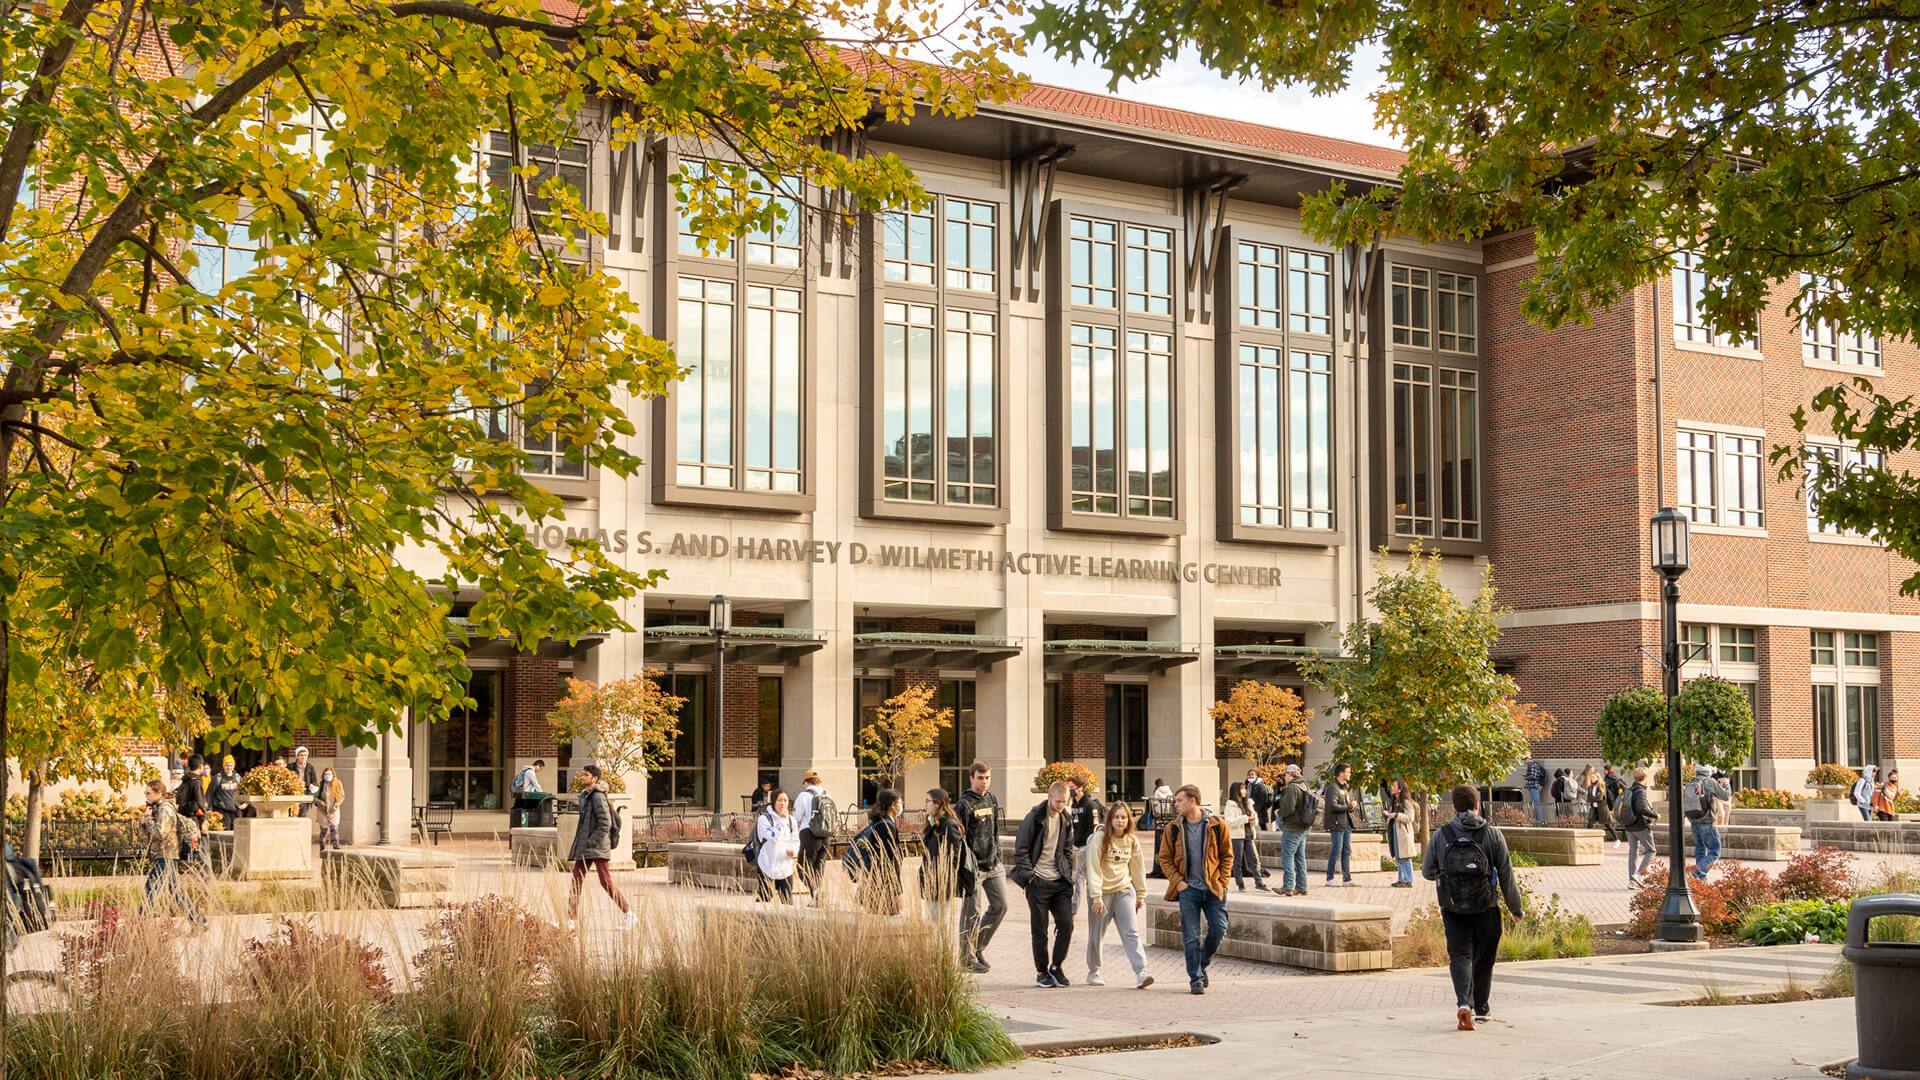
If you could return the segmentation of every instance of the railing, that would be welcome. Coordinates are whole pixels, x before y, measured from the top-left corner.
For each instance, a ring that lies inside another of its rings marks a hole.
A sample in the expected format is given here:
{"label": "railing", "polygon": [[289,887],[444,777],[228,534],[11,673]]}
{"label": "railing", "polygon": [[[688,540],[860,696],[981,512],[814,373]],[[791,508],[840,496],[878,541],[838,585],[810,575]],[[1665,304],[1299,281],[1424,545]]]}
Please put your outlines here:
{"label": "railing", "polygon": [[[39,858],[43,869],[60,861],[109,860],[140,860],[146,858],[146,843],[139,833],[133,818],[103,820],[49,819],[42,822]],[[24,822],[11,821],[7,823],[8,838],[18,845],[24,842]]]}

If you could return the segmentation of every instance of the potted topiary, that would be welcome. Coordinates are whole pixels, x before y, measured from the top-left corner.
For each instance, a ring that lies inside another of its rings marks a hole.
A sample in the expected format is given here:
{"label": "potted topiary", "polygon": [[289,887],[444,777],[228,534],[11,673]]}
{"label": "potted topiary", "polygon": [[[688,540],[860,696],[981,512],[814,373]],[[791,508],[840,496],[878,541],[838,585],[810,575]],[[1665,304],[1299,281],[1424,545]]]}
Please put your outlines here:
{"label": "potted topiary", "polygon": [[1077,780],[1088,791],[1098,791],[1096,780],[1092,771],[1086,767],[1075,762],[1063,761],[1047,765],[1037,773],[1034,779],[1033,792],[1041,794],[1045,794],[1054,782],[1072,782]]}
{"label": "potted topiary", "polygon": [[1807,800],[1805,808],[1808,822],[1852,820],[1858,816],[1849,805],[1850,792],[1858,774],[1848,767],[1834,763],[1824,763],[1818,765],[1806,775],[1806,785],[1816,794]]}
{"label": "potted topiary", "polygon": [[311,802],[296,773],[275,763],[250,769],[241,779],[240,792],[256,815],[234,821],[230,867],[237,876],[249,880],[305,877],[313,872],[313,825],[308,819],[292,816],[293,809]]}
{"label": "potted topiary", "polygon": [[261,818],[280,818],[290,816],[295,808],[313,802],[313,797],[305,793],[299,778],[294,772],[277,764],[266,764],[249,770],[241,780],[240,791]]}

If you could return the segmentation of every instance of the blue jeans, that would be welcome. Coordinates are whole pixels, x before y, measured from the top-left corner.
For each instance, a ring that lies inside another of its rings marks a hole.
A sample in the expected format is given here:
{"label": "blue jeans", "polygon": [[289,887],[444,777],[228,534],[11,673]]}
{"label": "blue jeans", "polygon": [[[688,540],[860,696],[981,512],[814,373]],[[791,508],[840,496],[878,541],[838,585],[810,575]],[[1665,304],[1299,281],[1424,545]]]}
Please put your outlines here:
{"label": "blue jeans", "polygon": [[1721,839],[1718,830],[1711,820],[1690,822],[1695,850],[1695,877],[1704,879],[1707,871],[1720,855]]}
{"label": "blue jeans", "polygon": [[1347,830],[1330,831],[1330,845],[1326,871],[1326,881],[1332,883],[1337,861],[1344,881],[1351,881],[1351,832]]}
{"label": "blue jeans", "polygon": [[178,876],[176,859],[152,859],[145,885],[146,913],[168,915],[185,914],[198,923],[204,924],[206,919],[186,893]]}
{"label": "blue jeans", "polygon": [[1214,957],[1227,930],[1228,918],[1225,900],[1215,896],[1205,886],[1197,887],[1183,887],[1179,894],[1185,962],[1191,985],[1205,981],[1207,968]]}
{"label": "blue jeans", "polygon": [[1535,787],[1527,787],[1526,792],[1527,801],[1532,809],[1532,815],[1537,826],[1546,824],[1545,806],[1542,800],[1544,789]]}
{"label": "blue jeans", "polygon": [[1408,857],[1397,859],[1398,881],[1402,883],[1411,883],[1413,879],[1412,859]]}
{"label": "blue jeans", "polygon": [[1307,883],[1307,867],[1305,851],[1307,834],[1303,832],[1283,831],[1281,838],[1281,852],[1283,889],[1305,892]]}

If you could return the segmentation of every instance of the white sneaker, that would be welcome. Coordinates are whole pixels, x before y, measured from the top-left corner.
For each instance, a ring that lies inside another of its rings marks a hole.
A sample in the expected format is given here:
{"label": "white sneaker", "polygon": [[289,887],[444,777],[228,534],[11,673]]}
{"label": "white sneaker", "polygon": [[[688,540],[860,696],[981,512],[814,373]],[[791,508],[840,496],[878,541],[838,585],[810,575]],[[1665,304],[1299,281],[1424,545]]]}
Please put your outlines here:
{"label": "white sneaker", "polygon": [[625,931],[630,929],[637,923],[637,916],[631,909],[624,913],[620,930]]}
{"label": "white sneaker", "polygon": [[1136,989],[1145,989],[1153,985],[1155,979],[1149,974],[1142,972],[1137,977]]}
{"label": "white sneaker", "polygon": [[1093,986],[1105,986],[1104,980],[1098,972],[1089,972],[1086,976],[1084,981],[1086,985]]}

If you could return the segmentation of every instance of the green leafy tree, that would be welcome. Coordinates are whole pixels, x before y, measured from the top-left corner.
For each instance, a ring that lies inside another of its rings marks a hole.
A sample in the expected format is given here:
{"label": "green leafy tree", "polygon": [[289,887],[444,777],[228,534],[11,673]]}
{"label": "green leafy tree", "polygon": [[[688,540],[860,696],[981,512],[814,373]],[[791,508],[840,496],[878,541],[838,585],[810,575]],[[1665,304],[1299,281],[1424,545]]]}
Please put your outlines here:
{"label": "green leafy tree", "polygon": [[1334,758],[1354,764],[1356,774],[1375,781],[1404,780],[1415,793],[1437,792],[1461,783],[1488,785],[1505,776],[1528,752],[1527,737],[1507,704],[1516,691],[1513,680],[1495,671],[1489,654],[1500,635],[1491,566],[1483,574],[1481,588],[1472,600],[1461,600],[1440,578],[1441,556],[1415,547],[1403,569],[1395,569],[1382,558],[1368,600],[1379,615],[1352,622],[1343,637],[1343,660],[1304,658],[1300,667],[1310,683],[1333,696],[1338,721],[1330,734]]}
{"label": "green leafy tree", "polygon": [[856,744],[856,754],[868,767],[862,775],[885,788],[899,790],[911,768],[929,759],[937,748],[941,731],[953,724],[953,709],[934,707],[935,687],[931,685],[909,686],[889,698],[876,709],[874,721],[861,728]]}
{"label": "green leafy tree", "polygon": [[[1466,5],[1442,0],[1338,0],[1305,8],[1256,0],[1224,0],[1206,5],[1105,0],[1041,0],[1027,30],[1055,54],[1093,57],[1117,80],[1148,78],[1189,48],[1220,73],[1270,88],[1286,83],[1329,92],[1348,86],[1357,50],[1379,51],[1384,85],[1372,95],[1377,124],[1401,138],[1409,156],[1395,183],[1357,193],[1338,183],[1308,197],[1301,213],[1307,231],[1325,240],[1367,242],[1379,235],[1427,242],[1530,229],[1539,255],[1522,310],[1547,328],[1580,322],[1668,272],[1678,251],[1696,251],[1709,281],[1703,304],[1710,323],[1727,332],[1753,329],[1757,312],[1784,287],[1798,315],[1886,338],[1920,337],[1920,170],[1920,54],[1911,47],[1916,13],[1909,4],[1759,0],[1741,4],[1538,0]],[[1853,469],[1788,445],[1774,459],[1787,477],[1813,470],[1824,518],[1880,539],[1907,560],[1920,560],[1920,476]],[[1819,392],[1795,424],[1894,455],[1920,441],[1920,401],[1855,379]]]}
{"label": "green leafy tree", "polygon": [[1653,687],[1631,687],[1609,697],[1600,709],[1595,730],[1603,757],[1607,762],[1628,767],[1644,765],[1662,757],[1667,750],[1666,707],[1662,693]]}
{"label": "green leafy tree", "polygon": [[1745,692],[1732,682],[1716,677],[1700,677],[1685,683],[1674,702],[1674,740],[1684,760],[1711,765],[1721,769],[1735,769],[1743,766],[1753,750],[1754,718],[1751,705]]}
{"label": "green leafy tree", "polygon": [[[407,713],[434,722],[462,704],[463,636],[527,645],[625,626],[616,604],[650,582],[584,540],[550,556],[526,532],[559,516],[559,498],[523,476],[522,440],[496,437],[506,418],[584,467],[631,475],[632,410],[680,374],[668,344],[649,335],[626,284],[587,258],[609,244],[611,225],[551,163],[549,147],[588,143],[597,167],[652,168],[648,139],[679,140],[720,161],[668,177],[684,200],[683,226],[709,248],[793,213],[777,193],[841,192],[852,209],[926,204],[926,193],[895,155],[843,152],[865,117],[921,108],[960,114],[1019,85],[998,56],[1010,40],[995,0],[950,13],[928,0],[878,9],[828,0],[699,7],[589,0],[577,7],[491,0],[339,0],[313,5],[66,0],[10,9],[0,86],[0,426],[0,726],[35,704],[25,688],[79,663],[132,697],[207,700],[226,739],[258,746],[296,727],[365,745]],[[450,638],[446,598],[456,590],[478,598]]]}

